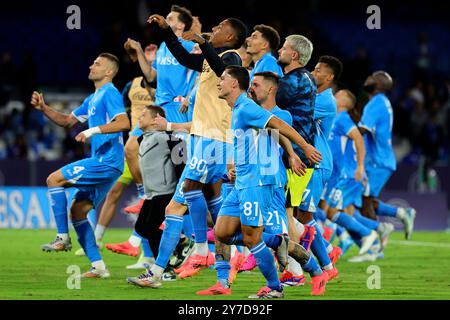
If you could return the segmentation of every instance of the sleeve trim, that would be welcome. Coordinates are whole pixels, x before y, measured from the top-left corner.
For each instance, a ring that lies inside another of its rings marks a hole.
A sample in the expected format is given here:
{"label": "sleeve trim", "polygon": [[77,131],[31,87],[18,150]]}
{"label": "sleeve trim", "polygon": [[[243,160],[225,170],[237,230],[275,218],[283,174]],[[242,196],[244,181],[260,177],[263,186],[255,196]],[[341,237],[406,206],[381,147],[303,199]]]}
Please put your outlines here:
{"label": "sleeve trim", "polygon": [[126,112],[121,112],[119,113],[118,113],[115,115],[114,116],[112,119],[111,118],[109,122],[111,122],[118,116],[124,114],[126,115]]}
{"label": "sleeve trim", "polygon": [[264,126],[263,125],[263,129],[265,129],[267,127],[268,123],[274,116],[272,113],[269,118],[267,120]]}
{"label": "sleeve trim", "polygon": [[87,116],[77,116],[74,112],[70,113],[81,123],[85,123],[88,118]]}

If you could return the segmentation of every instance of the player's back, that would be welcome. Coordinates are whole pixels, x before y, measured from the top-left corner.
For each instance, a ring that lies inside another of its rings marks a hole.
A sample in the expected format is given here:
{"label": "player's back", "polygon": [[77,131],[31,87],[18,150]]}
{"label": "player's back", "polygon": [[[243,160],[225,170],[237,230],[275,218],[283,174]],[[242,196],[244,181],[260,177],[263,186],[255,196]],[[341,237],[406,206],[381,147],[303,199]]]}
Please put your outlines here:
{"label": "player's back", "polygon": [[329,139],[328,140],[333,159],[333,175],[345,178],[352,177],[354,176],[354,172],[357,166],[356,148],[353,140],[348,137],[348,133],[357,127],[351,118],[347,111],[342,111],[337,115],[333,124]]}
{"label": "player's back", "polygon": [[391,170],[396,170],[396,161],[392,146],[393,111],[389,100],[384,94],[379,93],[370,100],[364,108],[360,126],[370,131],[364,137],[366,148],[366,166],[371,167],[387,168]]}

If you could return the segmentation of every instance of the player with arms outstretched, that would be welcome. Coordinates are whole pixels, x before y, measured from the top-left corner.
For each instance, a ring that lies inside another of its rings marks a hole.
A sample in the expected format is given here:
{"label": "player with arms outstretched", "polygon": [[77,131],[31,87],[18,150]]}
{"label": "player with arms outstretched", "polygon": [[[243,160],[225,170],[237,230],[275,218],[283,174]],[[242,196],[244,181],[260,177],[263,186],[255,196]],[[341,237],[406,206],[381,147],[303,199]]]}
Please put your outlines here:
{"label": "player with arms outstretched", "polygon": [[97,247],[93,230],[86,217],[88,212],[93,208],[97,208],[117,179],[122,174],[124,163],[124,151],[122,131],[130,130],[130,123],[125,111],[121,94],[111,83],[119,68],[119,60],[114,55],[107,53],[101,53],[90,67],[89,79],[94,83],[96,91],[84,100],[81,106],[68,115],[55,111],[45,103],[42,93],[34,92],[31,99],[31,104],[37,109],[42,111],[45,116],[60,126],[68,128],[72,127],[79,122],[83,123],[88,121],[89,128],[78,134],[75,138],[78,142],[85,142],[91,138],[91,157],[67,165],[49,175],[47,181],[51,203],[57,227],[57,235],[55,240],[42,246],[43,251],[67,251],[72,247],[68,229],[66,188],[75,187],[77,191],[74,196],[70,211],[73,225],[77,233],[80,244],[92,264],[92,268],[81,277],[99,277],[104,278],[110,276]]}

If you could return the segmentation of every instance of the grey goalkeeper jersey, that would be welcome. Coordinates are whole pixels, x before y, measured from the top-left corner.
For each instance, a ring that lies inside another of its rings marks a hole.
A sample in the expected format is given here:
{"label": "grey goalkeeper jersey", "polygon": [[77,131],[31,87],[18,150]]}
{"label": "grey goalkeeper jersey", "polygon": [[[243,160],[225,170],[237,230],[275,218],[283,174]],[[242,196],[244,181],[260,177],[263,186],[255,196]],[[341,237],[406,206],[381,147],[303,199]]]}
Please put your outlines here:
{"label": "grey goalkeeper jersey", "polygon": [[143,138],[140,144],[139,151],[139,163],[142,175],[145,193],[145,199],[149,200],[156,196],[170,194],[175,192],[177,181],[174,164],[171,159],[171,151],[168,144],[170,138],[167,133],[158,131],[149,131],[143,133]]}

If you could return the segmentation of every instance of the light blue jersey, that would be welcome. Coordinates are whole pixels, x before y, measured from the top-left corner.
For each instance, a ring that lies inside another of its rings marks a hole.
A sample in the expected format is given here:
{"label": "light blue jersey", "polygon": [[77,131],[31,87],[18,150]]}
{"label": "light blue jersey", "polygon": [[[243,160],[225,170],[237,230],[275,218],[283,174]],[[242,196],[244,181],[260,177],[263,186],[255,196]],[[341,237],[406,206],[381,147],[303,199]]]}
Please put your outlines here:
{"label": "light blue jersey", "polygon": [[280,76],[281,77],[283,77],[283,73],[282,68],[278,65],[277,60],[270,52],[268,52],[262,56],[255,64],[254,68],[251,70],[250,75],[250,81],[252,81],[255,74],[261,72],[273,72]]}
{"label": "light blue jersey", "polygon": [[[286,169],[284,165],[282,157],[283,155],[283,150],[280,146],[279,151],[280,149],[279,164],[279,169],[277,177],[278,177],[279,181],[279,186],[284,187],[287,183],[287,178]],[[282,109],[277,106],[275,106],[271,111],[273,115],[274,115],[284,121],[289,125],[292,126],[292,122],[293,122],[291,114],[287,111]]]}
{"label": "light blue jersey", "polygon": [[278,145],[274,144],[267,131],[260,131],[257,129],[264,129],[272,116],[272,114],[255,103],[252,99],[248,98],[246,93],[242,93],[238,98],[233,108],[231,128],[233,132],[234,136],[233,146],[234,150],[234,162],[236,170],[236,179],[235,186],[238,190],[251,187],[271,185],[276,185],[277,181],[276,173],[279,165],[279,156]]}
{"label": "light blue jersey", "polygon": [[389,99],[382,93],[374,95],[364,108],[362,118],[359,126],[368,130],[370,132],[364,135],[366,150],[365,164],[368,170],[371,168],[383,168],[395,171],[396,169],[396,161],[392,146],[393,111]]}
{"label": "light blue jersey", "polygon": [[314,110],[314,124],[316,128],[316,134],[314,142],[315,148],[321,152],[323,160],[316,167],[316,169],[313,173],[310,181],[302,196],[302,201],[300,205],[300,210],[308,212],[315,212],[327,183],[332,175],[333,165],[333,157],[328,143],[328,139],[334,119],[336,115],[336,102],[331,88],[329,88],[316,95]]}
{"label": "light blue jersey", "polygon": [[[155,96],[155,103],[160,106],[163,106],[168,103],[172,103],[178,97],[186,97],[195,83],[197,72],[180,65],[176,58],[172,54],[165,43],[163,41],[157,51],[155,60],[152,66],[157,72],[157,86]],[[191,52],[194,47],[194,43],[186,41],[180,38],[179,37],[180,42],[187,51]]]}
{"label": "light blue jersey", "polygon": [[[90,128],[107,124],[114,120],[119,114],[126,114],[121,94],[112,83],[107,83],[85,99],[81,106],[74,110],[72,113],[78,121],[83,123],[87,121]],[[123,137],[122,132],[107,134],[98,134],[91,137],[91,157],[96,158],[99,162],[122,171],[124,164],[124,156]]]}
{"label": "light blue jersey", "polygon": [[330,136],[329,141],[330,148],[332,152],[334,169],[333,170],[333,175],[336,175],[342,178],[352,178],[354,177],[357,166],[356,148],[353,140],[348,136],[351,131],[356,128],[356,125],[351,118],[347,111],[342,111],[337,116],[334,122]]}
{"label": "light blue jersey", "polygon": [[337,108],[335,99],[331,88],[329,88],[320,93],[316,97],[314,111],[314,118],[317,130],[317,134],[315,138],[315,147],[322,155],[322,160],[318,166],[322,169],[326,169],[332,171],[333,167],[333,160],[330,148],[328,144],[328,140],[336,113]]}

